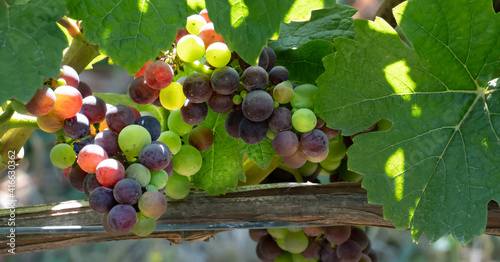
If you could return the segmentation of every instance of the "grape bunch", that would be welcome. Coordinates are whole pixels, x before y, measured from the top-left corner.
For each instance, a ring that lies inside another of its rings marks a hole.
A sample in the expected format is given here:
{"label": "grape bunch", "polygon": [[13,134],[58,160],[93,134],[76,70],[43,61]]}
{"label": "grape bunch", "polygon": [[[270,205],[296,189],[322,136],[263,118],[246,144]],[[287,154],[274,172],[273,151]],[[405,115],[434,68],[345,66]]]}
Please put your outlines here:
{"label": "grape bunch", "polygon": [[251,229],[249,232],[251,239],[258,243],[256,249],[257,256],[264,262],[315,262],[319,261],[324,262],[378,262],[378,255],[371,247],[371,243],[364,230],[357,227],[345,226],[329,226],[327,227],[304,227],[257,229]]}

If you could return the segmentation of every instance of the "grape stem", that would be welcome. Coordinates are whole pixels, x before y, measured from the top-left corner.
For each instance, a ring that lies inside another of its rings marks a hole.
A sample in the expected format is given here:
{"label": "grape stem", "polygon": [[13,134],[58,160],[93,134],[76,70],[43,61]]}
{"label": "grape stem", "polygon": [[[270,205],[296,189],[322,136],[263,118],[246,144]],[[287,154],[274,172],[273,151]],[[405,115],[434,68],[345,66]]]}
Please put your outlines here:
{"label": "grape stem", "polygon": [[6,122],[12,117],[14,113],[14,109],[13,109],[11,104],[8,104],[5,110],[0,116],[0,126]]}
{"label": "grape stem", "polygon": [[80,30],[74,21],[66,17],[63,17],[56,22],[65,28],[66,28],[68,32],[73,38],[81,36],[82,34]]}
{"label": "grape stem", "polygon": [[62,64],[67,65],[73,68],[78,74],[82,72],[89,63],[96,57],[100,54],[99,50],[97,45],[93,45],[89,43],[84,39],[83,34],[79,33],[73,37],[69,46],[64,53],[63,58]]}

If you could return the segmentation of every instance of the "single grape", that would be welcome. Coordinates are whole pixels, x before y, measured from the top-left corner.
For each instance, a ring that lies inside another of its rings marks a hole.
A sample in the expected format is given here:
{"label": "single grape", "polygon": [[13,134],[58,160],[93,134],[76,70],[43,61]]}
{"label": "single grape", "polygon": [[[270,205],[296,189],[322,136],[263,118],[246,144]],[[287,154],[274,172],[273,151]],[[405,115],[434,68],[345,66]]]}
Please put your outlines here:
{"label": "single grape", "polygon": [[264,51],[267,53],[268,59],[268,65],[266,69],[267,72],[270,72],[271,70],[275,65],[276,59],[276,54],[273,49],[269,48],[270,47],[265,46],[263,50]]}
{"label": "single grape", "polygon": [[205,50],[205,46],[203,40],[199,37],[195,35],[185,35],[178,41],[177,46],[177,54],[181,60],[186,62],[191,63],[203,57]]}
{"label": "single grape", "polygon": [[146,82],[144,78],[144,76],[140,76],[132,81],[129,87],[128,91],[129,95],[132,100],[133,101],[138,104],[145,105],[152,103],[156,100],[157,100],[160,92],[160,90],[151,88]]}
{"label": "single grape", "polygon": [[50,133],[58,131],[62,126],[63,128],[64,119],[56,114],[55,113],[54,111],[50,111],[49,113],[44,115],[40,116],[37,117],[37,124],[40,129],[46,132]]}
{"label": "single grape", "polygon": [[293,88],[292,84],[288,81],[284,81],[276,85],[274,89],[273,90],[273,97],[278,103],[282,104],[286,104],[290,102],[294,95]]}
{"label": "single grape", "polygon": [[172,157],[174,171],[180,174],[180,175],[189,176],[193,175],[198,172],[201,168],[203,160],[201,155],[199,151],[194,147],[190,145],[183,145],[178,153]]}
{"label": "single grape", "polygon": [[349,226],[331,226],[327,227],[324,227],[324,230],[326,238],[330,243],[334,244],[339,245],[346,242],[349,238],[351,233],[351,227]]}
{"label": "single grape", "polygon": [[308,161],[314,163],[319,163],[325,160],[327,157],[329,153],[329,150],[328,149],[325,151],[320,155],[316,157],[314,157],[308,156]]}
{"label": "single grape", "polygon": [[119,134],[125,127],[133,124],[135,120],[135,117],[133,111],[128,107],[124,105],[117,105],[115,106],[110,108],[107,112],[105,118],[107,124],[110,130],[111,130]]}
{"label": "single grape", "polygon": [[278,238],[282,239],[285,238],[285,237],[289,231],[285,228],[268,228],[267,230],[271,236],[278,239]]}
{"label": "single grape", "polygon": [[139,200],[142,194],[142,190],[140,184],[136,181],[132,179],[126,178],[117,182],[113,189],[113,194],[115,199],[118,203],[128,205],[132,205],[136,204]]}
{"label": "single grape", "polygon": [[81,93],[83,99],[89,96],[92,96],[92,91],[90,87],[84,82],[82,82],[80,81],[77,88],[80,93]]}
{"label": "single grape", "polygon": [[125,127],[118,135],[118,143],[120,148],[127,157],[127,159],[131,160],[139,157],[140,153],[147,145],[151,144],[151,136],[148,131],[148,130],[141,126],[133,124]]}
{"label": "single grape", "polygon": [[287,157],[291,156],[297,151],[299,144],[298,138],[297,138],[296,134],[290,131],[282,131],[277,134],[274,138],[272,144],[273,148],[277,154],[283,157]]}
{"label": "single grape", "polygon": [[300,253],[304,251],[307,247],[309,242],[309,240],[305,234],[301,231],[297,232],[291,232],[287,233],[284,239],[284,242],[286,249],[292,253]]}
{"label": "single grape", "polygon": [[293,108],[297,108],[298,109],[303,108],[307,108],[311,110],[314,110],[315,102],[315,97],[318,90],[319,89],[315,86],[310,84],[303,84],[293,89],[294,93],[292,100],[290,102]]}
{"label": "single grape", "polygon": [[336,254],[341,261],[352,262],[357,262],[360,260],[362,252],[361,253],[362,250],[359,245],[355,242],[351,240],[349,240],[337,246]]}
{"label": "single grape", "polygon": [[208,107],[206,103],[194,103],[188,100],[186,100],[185,104],[180,110],[181,116],[184,122],[190,125],[195,125],[199,124],[204,121],[208,113]]}
{"label": "single grape", "polygon": [[240,78],[238,73],[233,67],[224,66],[217,69],[213,71],[211,78],[211,84],[214,91],[219,94],[224,95],[229,95],[237,91],[238,85],[239,87],[239,82]]}
{"label": "single grape", "polygon": [[88,145],[87,145],[79,152],[77,160],[78,165],[85,171],[89,173],[95,173],[97,167],[100,162],[108,158],[108,156],[106,152],[103,148],[97,145],[90,144]]}
{"label": "single grape", "polygon": [[256,122],[260,122],[265,120],[269,118],[269,116],[273,113],[274,107],[273,99],[269,94],[264,91],[258,90],[249,93],[245,98],[242,103],[242,111],[246,118],[252,121]]}
{"label": "single grape", "polygon": [[142,116],[135,120],[135,124],[143,127],[148,131],[151,136],[151,140],[153,141],[157,140],[161,133],[161,128],[162,128],[160,123],[155,117],[151,116]]}
{"label": "single grape", "polygon": [[[171,84],[174,76],[174,72],[171,66],[167,63],[160,61],[155,61],[148,66],[145,71],[144,75],[144,79],[147,84],[153,89],[160,90],[165,88]],[[138,83],[141,84],[141,78]]]}
{"label": "single grape", "polygon": [[302,147],[302,151],[307,155],[313,157],[318,157],[324,153],[328,148],[329,143],[327,136],[323,132],[318,129],[313,129],[313,130],[302,135],[300,140]]}
{"label": "single grape", "polygon": [[304,133],[308,132],[314,129],[315,125],[316,127],[317,120],[315,115],[314,112],[306,108],[301,108],[294,112],[292,116],[292,126],[298,131]]}
{"label": "single grape", "polygon": [[178,29],[177,36],[176,34],[175,42],[179,42],[180,39],[184,36],[189,35],[189,32],[185,29]]}
{"label": "single grape", "polygon": [[265,71],[269,64],[269,58],[267,53],[268,52],[263,49],[260,54],[258,60],[258,66],[264,69]]}
{"label": "single grape", "polygon": [[166,211],[167,205],[167,200],[163,194],[157,191],[148,191],[143,194],[138,203],[139,210],[147,217],[155,218],[159,218]]}
{"label": "single grape", "polygon": [[216,113],[220,114],[224,114],[230,112],[233,108],[234,104],[233,102],[232,95],[221,95],[217,93],[214,92],[208,101],[208,106]]}
{"label": "single grape", "polygon": [[293,258],[291,253],[287,252],[283,252],[279,257],[274,260],[274,262],[293,262]]}
{"label": "single grape", "polygon": [[190,131],[188,138],[189,144],[193,146],[200,151],[204,151],[210,148],[212,145],[214,141],[214,136],[212,132],[209,127],[203,126],[197,126]]}
{"label": "single grape", "polygon": [[71,146],[67,144],[63,143],[62,143],[53,147],[50,152],[50,160],[54,166],[55,166],[62,169],[70,167],[75,161],[76,159],[76,155]]}
{"label": "single grape", "polygon": [[71,67],[67,65],[63,65],[61,68],[61,73],[59,77],[60,78],[64,79],[67,84],[67,85],[77,88],[79,84],[79,77],[77,72]]}
{"label": "single grape", "polygon": [[323,244],[320,251],[320,255],[321,261],[328,262],[338,262],[340,261],[336,253],[336,248],[334,249],[328,244]]}
{"label": "single grape", "polygon": [[209,47],[212,44],[216,42],[224,42],[223,37],[215,32],[213,23],[209,22],[207,24],[203,25],[199,31],[199,32],[198,36],[203,40],[205,48]]}
{"label": "single grape", "polygon": [[292,114],[290,110],[285,107],[279,107],[275,108],[270,116],[267,120],[267,122],[270,128],[271,129],[276,132],[279,132],[291,129],[292,125]]}
{"label": "single grape", "polygon": [[94,124],[99,123],[105,120],[106,112],[107,112],[107,108],[106,104],[101,98],[93,96],[87,96],[89,97],[85,97],[82,101],[82,106],[80,110],[80,113],[84,115],[88,118],[89,122],[90,125]]}
{"label": "single grape", "polygon": [[318,164],[316,163],[311,162],[307,161],[303,166],[298,169],[299,172],[302,177],[306,178],[314,175],[316,172],[318,168]]}
{"label": "single grape", "polygon": [[100,186],[91,191],[90,195],[89,196],[89,206],[95,211],[99,213],[106,213],[110,211],[114,206],[118,204],[113,195],[113,191],[111,188],[103,187],[105,186]]}
{"label": "single grape", "polygon": [[241,104],[243,99],[242,98],[240,95],[236,95],[234,96],[233,96],[232,100],[235,105],[239,105]]}
{"label": "single grape", "polygon": [[270,235],[266,235],[259,241],[258,248],[260,249],[260,253],[265,257],[270,259],[274,259],[280,256],[283,252],[283,251],[277,244]]}
{"label": "single grape", "polygon": [[61,117],[68,118],[72,117],[78,113],[82,106],[83,99],[79,91],[75,87],[69,86],[60,86],[54,91],[56,99],[53,109],[54,112]]}
{"label": "single grape", "polygon": [[172,176],[168,179],[165,191],[165,194],[169,197],[175,199],[182,199],[186,197],[189,193],[191,188],[191,184],[188,177],[179,174],[175,172],[173,172]]}
{"label": "single grape", "polygon": [[272,68],[269,73],[269,81],[270,81],[272,85],[277,85],[280,83],[289,79],[289,73],[287,69],[285,67],[281,66],[277,66],[273,68]]}
{"label": "single grape", "polygon": [[262,141],[266,136],[268,127],[266,122],[253,122],[247,119],[248,118],[243,118],[240,123],[239,126],[239,135],[244,142],[248,144],[256,144]]}
{"label": "single grape", "polygon": [[106,187],[113,188],[120,180],[124,179],[125,175],[125,169],[123,165],[118,161],[114,159],[107,159],[100,162],[97,166],[95,173],[96,173],[96,177],[100,184]]}
{"label": "single grape", "polygon": [[205,54],[207,62],[214,67],[218,68],[226,66],[230,61],[231,57],[231,52],[226,44],[221,42],[215,42],[210,45],[206,50],[206,54]]}
{"label": "single grape", "polygon": [[243,73],[241,77],[241,79],[242,83],[246,90],[250,91],[259,90],[265,90],[267,86],[269,81],[267,72],[262,67],[256,66],[249,66]]}
{"label": "single grape", "polygon": [[158,189],[153,185],[150,184],[145,187],[145,191],[153,191],[158,192]]}
{"label": "single grape", "polygon": [[169,179],[168,175],[166,171],[162,169],[163,170],[155,171],[151,171],[151,180],[149,184],[154,186],[158,189],[164,188],[167,184],[168,179]]}
{"label": "single grape", "polygon": [[189,132],[193,127],[193,125],[188,124],[183,120],[181,115],[180,110],[173,110],[175,111],[171,111],[167,122],[169,130],[174,132],[180,136],[183,136],[189,133]]}
{"label": "single grape", "polygon": [[168,165],[171,160],[171,153],[167,145],[161,142],[156,143],[148,145],[142,149],[141,153],[140,151],[139,162],[152,171],[156,171],[164,169]]}
{"label": "single grape", "polygon": [[255,242],[260,242],[261,239],[266,236],[269,235],[267,229],[249,229],[249,235],[251,239]]}
{"label": "single grape", "polygon": [[315,237],[320,235],[323,234],[324,230],[324,227],[314,226],[312,227],[303,227],[302,229],[304,233],[308,236],[310,236]]}
{"label": "single grape", "polygon": [[351,233],[349,237],[349,240],[351,240],[357,243],[363,251],[368,245],[370,240],[369,239],[365,231],[360,229],[356,227],[351,227]]}
{"label": "single grape", "polygon": [[144,187],[148,185],[151,179],[151,174],[148,168],[143,165],[139,163],[133,163],[126,169],[125,174],[125,178],[128,178],[133,179],[139,183],[141,187]]}
{"label": "single grape", "polygon": [[213,90],[211,86],[211,82],[209,77],[201,73],[193,73],[186,78],[183,85],[183,90],[185,97],[194,103],[200,103],[204,102],[208,100],[212,94]]}
{"label": "single grape", "polygon": [[132,206],[119,204],[113,207],[109,212],[107,217],[107,221],[110,227],[113,231],[120,232],[130,232],[136,223],[137,221],[137,214],[135,210]]}
{"label": "single grape", "polygon": [[78,113],[76,115],[70,118],[65,119],[63,123],[63,128],[65,135],[73,139],[79,139],[83,138],[88,135],[90,131],[90,127],[89,122],[86,116],[82,114]]}
{"label": "single grape", "polygon": [[175,110],[180,109],[183,105],[186,99],[186,98],[183,92],[183,87],[180,83],[174,82],[173,81],[170,85],[160,91],[159,97],[161,105],[165,108],[172,111]]}
{"label": "single grape", "polygon": [[35,116],[40,116],[48,114],[53,108],[56,101],[56,96],[53,90],[49,86],[44,86],[43,88],[37,89],[33,97],[25,106],[27,111]]}
{"label": "single grape", "polygon": [[83,190],[86,196],[89,197],[91,192],[96,188],[102,186],[98,181],[95,174],[93,173],[86,175],[84,180],[83,183]]}
{"label": "single grape", "polygon": [[207,9],[204,9],[200,11],[199,15],[203,17],[207,23],[211,23],[211,22],[208,15]]}
{"label": "single grape", "polygon": [[240,138],[239,131],[239,126],[241,121],[244,117],[244,116],[241,110],[236,110],[231,112],[230,112],[225,121],[225,129],[228,135],[236,139]]}
{"label": "single grape", "polygon": [[156,224],[156,219],[145,216],[142,212],[138,212],[137,215],[137,221],[131,231],[132,231],[135,235],[144,237],[149,235],[154,231]]}
{"label": "single grape", "polygon": [[177,154],[181,148],[182,142],[179,136],[175,132],[171,131],[164,131],[166,132],[162,132],[160,136],[157,140],[158,141],[162,142],[168,146],[172,154]]}
{"label": "single grape", "polygon": [[84,186],[83,184],[86,177],[88,173],[83,170],[77,165],[73,167],[70,169],[68,176],[71,186],[80,192],[84,192]]}
{"label": "single grape", "polygon": [[186,28],[189,33],[193,35],[198,35],[201,28],[207,23],[205,19],[202,16],[198,15],[192,15],[187,18]]}
{"label": "single grape", "polygon": [[109,157],[117,155],[120,151],[120,149],[118,143],[118,135],[114,132],[110,130],[105,130],[101,132],[100,132],[95,136],[94,140],[94,144],[95,144],[102,147],[106,152],[108,156]]}
{"label": "single grape", "polygon": [[309,242],[307,248],[303,251],[300,253],[304,258],[309,259],[319,259],[320,257],[321,246],[317,240],[316,242],[313,238],[309,238]]}
{"label": "single grape", "polygon": [[304,153],[303,153],[299,143],[299,147],[295,152],[295,153],[290,156],[286,157],[282,157],[283,161],[285,165],[291,168],[298,168],[302,166],[306,163],[307,159],[307,155]]}

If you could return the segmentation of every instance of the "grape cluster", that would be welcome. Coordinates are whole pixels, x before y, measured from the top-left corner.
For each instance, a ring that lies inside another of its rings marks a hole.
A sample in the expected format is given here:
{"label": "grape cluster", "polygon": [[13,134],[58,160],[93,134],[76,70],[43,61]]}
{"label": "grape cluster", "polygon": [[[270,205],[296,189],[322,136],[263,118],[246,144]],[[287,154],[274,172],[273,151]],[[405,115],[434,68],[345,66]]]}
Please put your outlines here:
{"label": "grape cluster", "polygon": [[378,257],[376,252],[371,249],[371,243],[364,230],[357,227],[343,226],[329,226],[327,227],[304,227],[257,229],[252,229],[248,232],[253,241],[258,242],[256,250],[257,256],[264,262],[270,261],[279,262],[312,262],[316,261],[327,262],[378,262]]}

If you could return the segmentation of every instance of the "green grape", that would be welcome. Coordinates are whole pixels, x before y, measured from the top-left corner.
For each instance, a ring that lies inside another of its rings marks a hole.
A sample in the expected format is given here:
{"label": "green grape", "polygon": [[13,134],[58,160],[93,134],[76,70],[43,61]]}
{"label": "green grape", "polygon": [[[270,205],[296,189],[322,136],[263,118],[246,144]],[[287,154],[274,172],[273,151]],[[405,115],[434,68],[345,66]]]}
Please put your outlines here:
{"label": "green grape", "polygon": [[173,82],[165,88],[160,90],[159,96],[160,102],[163,107],[169,110],[175,110],[179,109],[183,106],[186,99],[186,98],[183,92],[183,86],[177,82]]}
{"label": "green grape", "polygon": [[214,67],[219,68],[227,65],[229,62],[231,58],[231,52],[225,43],[217,42],[212,44],[207,48],[205,56],[208,63]]}
{"label": "green grape", "polygon": [[309,242],[308,238],[303,231],[298,231],[300,232],[290,232],[285,236],[284,241],[285,246],[289,252],[294,253],[300,253],[304,251],[307,247]]}
{"label": "green grape", "polygon": [[158,191],[158,187],[157,189],[154,185],[148,185],[144,188],[146,188],[146,191]]}
{"label": "green grape", "polygon": [[198,35],[201,28],[202,27],[207,23],[205,19],[202,16],[198,15],[192,15],[187,18],[186,29],[190,34],[194,35]]}
{"label": "green grape", "polygon": [[205,52],[205,48],[203,40],[199,37],[195,35],[187,35],[182,37],[179,41],[177,45],[177,53],[180,59],[186,62],[191,63],[203,57]]}
{"label": "green grape", "polygon": [[62,143],[53,147],[50,152],[50,160],[54,166],[58,168],[63,169],[70,167],[75,162],[76,158],[76,154],[71,146],[67,144],[63,143]]}
{"label": "green grape", "polygon": [[306,258],[302,255],[299,253],[295,253],[297,254],[292,254],[292,258],[293,262],[316,262],[320,259],[308,259]]}
{"label": "green grape", "polygon": [[279,103],[276,101],[274,101],[273,106],[275,108],[279,107]]}
{"label": "green grape", "polygon": [[281,104],[285,104],[289,103],[292,99],[294,95],[294,92],[292,84],[288,81],[284,81],[275,86],[273,90],[273,97],[276,101],[277,102]]}
{"label": "green grape", "polygon": [[232,99],[234,104],[237,105],[241,104],[242,100],[242,97],[239,95],[234,95]]}
{"label": "green grape", "polygon": [[298,131],[304,133],[308,132],[314,129],[317,123],[317,119],[316,116],[313,111],[310,110],[306,108],[301,108],[294,112],[292,116],[292,126]]}
{"label": "green grape", "polygon": [[158,189],[161,189],[165,187],[167,183],[168,177],[168,175],[166,171],[164,170],[161,170],[157,171],[151,171],[151,180],[149,184],[153,185],[154,186]]}
{"label": "green grape", "polygon": [[129,178],[134,180],[138,182],[141,186],[142,187],[146,187],[149,183],[151,179],[151,174],[148,168],[143,165],[139,163],[132,163],[126,170],[125,174],[125,178]]}
{"label": "green grape", "polygon": [[302,167],[298,168],[299,173],[304,177],[306,177],[310,176],[315,173],[316,169],[317,171],[318,164],[307,161]]}
{"label": "green grape", "polygon": [[272,130],[273,129],[268,128],[266,136],[270,139],[273,140],[274,138],[277,134],[278,133]]}
{"label": "green grape", "polygon": [[170,114],[167,122],[169,130],[174,132],[180,136],[183,136],[189,133],[193,127],[193,125],[190,125],[184,122],[181,115],[180,110],[175,110],[170,112]]}
{"label": "green grape", "polygon": [[165,194],[171,198],[176,199],[182,199],[186,197],[189,193],[191,188],[191,184],[188,177],[179,174],[175,172],[174,171],[172,175],[169,179],[165,190]]}
{"label": "green grape", "polygon": [[302,227],[288,227],[287,230],[289,230],[291,232],[298,232],[302,231]]}
{"label": "green grape", "polygon": [[250,91],[244,90],[243,89],[240,93],[241,98],[244,99],[249,92]]}
{"label": "green grape", "polygon": [[335,138],[329,141],[328,150],[328,154],[327,159],[337,160],[341,160],[345,157],[347,149],[344,143],[343,144],[343,139],[335,139]]}
{"label": "green grape", "polygon": [[340,165],[341,164],[341,160],[329,159],[328,160],[328,156],[326,159],[320,162],[321,167],[328,171],[332,171],[337,169]]}
{"label": "green grape", "polygon": [[311,110],[313,110],[315,105],[315,95],[318,89],[316,86],[309,84],[305,84],[298,86],[294,89],[293,90],[293,97],[291,101],[290,102],[293,108],[307,108]]}
{"label": "green grape", "polygon": [[287,234],[289,231],[288,229],[284,228],[269,228],[267,229],[270,235],[276,238],[284,238]]}
{"label": "green grape", "polygon": [[203,160],[200,152],[194,147],[190,145],[183,145],[178,153],[172,157],[174,171],[181,175],[185,176],[189,176],[193,175],[200,170]]}
{"label": "green grape", "polygon": [[122,129],[118,136],[118,143],[120,148],[126,156],[129,161],[132,161],[139,156],[142,149],[151,143],[151,136],[147,129],[139,125],[132,124],[134,125],[129,125]]}
{"label": "green grape", "polygon": [[151,234],[154,230],[156,225],[156,219],[145,216],[142,212],[138,212],[137,215],[137,221],[132,230],[133,233],[138,236],[147,236]]}
{"label": "green grape", "polygon": [[291,253],[287,252],[283,252],[280,256],[275,259],[274,262],[293,262],[293,258]]}
{"label": "green grape", "polygon": [[178,134],[172,131],[166,131],[161,133],[161,134],[157,140],[158,141],[162,142],[168,146],[172,154],[174,154],[174,155],[178,153],[182,145],[182,143],[181,139]]}
{"label": "green grape", "polygon": [[286,250],[286,248],[284,242],[284,238],[277,238],[275,239],[277,244],[282,250]]}
{"label": "green grape", "polygon": [[67,83],[65,79],[61,78],[60,78],[56,80],[56,82],[58,86],[62,86],[67,85]]}

